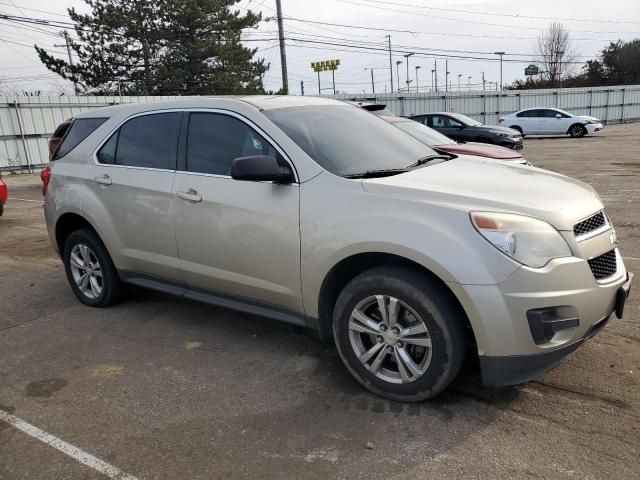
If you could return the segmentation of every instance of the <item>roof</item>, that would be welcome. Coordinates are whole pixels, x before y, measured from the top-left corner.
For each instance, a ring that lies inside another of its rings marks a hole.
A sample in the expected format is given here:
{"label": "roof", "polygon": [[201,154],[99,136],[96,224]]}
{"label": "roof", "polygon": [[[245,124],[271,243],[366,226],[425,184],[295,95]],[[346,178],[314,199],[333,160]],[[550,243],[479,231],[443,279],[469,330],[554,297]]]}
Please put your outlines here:
{"label": "roof", "polygon": [[292,107],[326,105],[345,105],[345,102],[321,97],[284,95],[258,95],[254,96],[212,96],[186,97],[170,100],[130,103],[98,108],[76,114],[74,118],[92,118],[126,113],[131,114],[154,110],[188,108],[221,108],[235,102],[250,105],[259,110],[265,110]]}

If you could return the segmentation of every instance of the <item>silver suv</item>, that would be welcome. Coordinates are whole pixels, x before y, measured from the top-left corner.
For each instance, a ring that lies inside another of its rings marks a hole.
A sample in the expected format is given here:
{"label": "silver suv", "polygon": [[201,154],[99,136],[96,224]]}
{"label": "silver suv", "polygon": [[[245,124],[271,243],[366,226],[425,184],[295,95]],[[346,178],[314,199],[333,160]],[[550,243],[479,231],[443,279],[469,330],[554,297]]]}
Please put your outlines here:
{"label": "silver suv", "polygon": [[618,240],[597,194],[588,185],[552,172],[490,160],[442,156],[389,123],[357,107],[333,100],[304,97],[275,96],[238,98],[205,98],[109,107],[77,115],[53,157],[46,178],[45,216],[52,243],[63,259],[71,289],[83,304],[103,308],[119,300],[127,283],[309,327],[325,340],[333,337],[341,359],[357,381],[370,390],[393,400],[416,401],[436,396],[456,377],[472,344],[486,384],[504,385],[524,382],[553,367],[604,326],[614,311],[620,318],[631,281],[617,248]]}

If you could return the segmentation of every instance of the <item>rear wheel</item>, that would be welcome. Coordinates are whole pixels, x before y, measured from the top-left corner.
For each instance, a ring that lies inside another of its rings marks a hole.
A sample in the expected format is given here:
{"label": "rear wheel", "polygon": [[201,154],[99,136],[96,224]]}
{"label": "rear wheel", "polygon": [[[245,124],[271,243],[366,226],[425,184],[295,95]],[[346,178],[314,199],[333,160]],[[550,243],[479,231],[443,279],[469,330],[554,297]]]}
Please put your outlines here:
{"label": "rear wheel", "polygon": [[116,270],[106,249],[94,231],[90,229],[80,229],[72,233],[65,241],[63,259],[68,280],[73,291],[77,298],[84,304],[95,307],[105,307],[116,303],[120,300],[122,292],[122,286]]}
{"label": "rear wheel", "polygon": [[574,124],[569,128],[568,132],[571,137],[575,138],[579,138],[584,136],[588,133],[586,129],[583,125],[579,124]]}
{"label": "rear wheel", "polygon": [[407,268],[393,267],[378,267],[359,275],[346,286],[339,297],[334,310],[334,339],[341,358],[346,367],[359,383],[374,393],[393,400],[406,401],[419,401],[434,397],[445,389],[457,375],[464,361],[465,347],[462,313],[449,292],[435,280],[419,272]]}

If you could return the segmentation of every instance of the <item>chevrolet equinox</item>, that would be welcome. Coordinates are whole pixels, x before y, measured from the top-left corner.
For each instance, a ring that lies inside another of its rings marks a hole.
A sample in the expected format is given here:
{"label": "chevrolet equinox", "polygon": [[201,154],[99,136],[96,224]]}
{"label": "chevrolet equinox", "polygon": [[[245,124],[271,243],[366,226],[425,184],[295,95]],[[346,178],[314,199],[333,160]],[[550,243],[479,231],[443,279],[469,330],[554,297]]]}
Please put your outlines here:
{"label": "chevrolet equinox", "polygon": [[417,401],[433,397],[445,389],[458,374],[468,351],[477,355],[485,385],[522,384],[550,369],[602,328],[614,312],[621,318],[631,282],[618,249],[618,238],[595,190],[582,182],[548,171],[491,160],[441,155],[389,123],[351,104],[310,97],[273,96],[261,97],[186,99],[108,107],[76,115],[43,174],[47,226],[53,245],[62,257],[70,286],[81,303],[102,308],[118,302],[127,283],[308,327],[324,339],[333,338],[342,362],[357,381],[375,393],[394,400]]}

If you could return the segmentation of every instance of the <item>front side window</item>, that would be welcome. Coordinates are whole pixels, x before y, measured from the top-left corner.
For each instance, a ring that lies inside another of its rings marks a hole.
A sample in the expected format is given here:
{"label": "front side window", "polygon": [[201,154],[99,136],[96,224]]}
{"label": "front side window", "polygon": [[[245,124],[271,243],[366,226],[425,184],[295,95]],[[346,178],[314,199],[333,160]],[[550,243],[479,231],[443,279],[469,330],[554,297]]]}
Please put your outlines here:
{"label": "front side window", "polygon": [[346,105],[321,105],[267,109],[262,112],[311,158],[327,171],[340,176],[356,175],[369,171],[406,168],[425,156],[436,155],[435,151],[384,120],[357,107]]}
{"label": "front side window", "polygon": [[[468,116],[456,113],[451,114],[451,116],[457,120],[459,122],[464,125],[469,126],[478,126],[482,125],[482,123]],[[460,126],[459,124],[457,125],[453,125],[456,126]]]}
{"label": "front side window", "polygon": [[393,125],[425,144],[430,146],[447,145],[457,144],[456,142],[442,134],[422,124],[412,120],[406,121],[402,121],[394,122]]}
{"label": "front side window", "polygon": [[265,155],[283,161],[273,146],[266,141],[262,136],[244,122],[232,116],[214,113],[191,113],[187,138],[187,170],[191,172],[222,175],[229,175],[233,160],[240,157]]}
{"label": "front side window", "polygon": [[63,157],[76,147],[107,120],[107,118],[81,118],[73,121],[71,125],[67,130],[60,144],[56,150],[52,160],[56,160]]}

